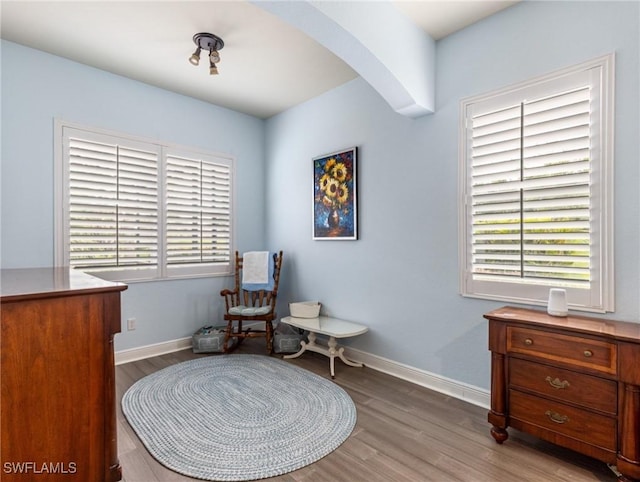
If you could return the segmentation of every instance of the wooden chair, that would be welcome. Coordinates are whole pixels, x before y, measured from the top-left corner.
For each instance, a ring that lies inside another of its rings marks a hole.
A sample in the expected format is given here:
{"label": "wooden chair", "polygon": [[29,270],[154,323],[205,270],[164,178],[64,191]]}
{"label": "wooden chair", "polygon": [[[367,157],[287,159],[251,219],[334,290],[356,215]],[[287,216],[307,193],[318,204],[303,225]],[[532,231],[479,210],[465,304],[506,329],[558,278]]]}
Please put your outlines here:
{"label": "wooden chair", "polygon": [[[228,353],[246,338],[251,337],[266,337],[267,353],[271,354],[273,350],[273,321],[276,317],[276,303],[283,253],[273,254],[273,288],[269,290],[262,289],[253,291],[249,291],[242,288],[242,279],[243,259],[236,250],[235,257],[235,284],[233,290],[225,289],[220,292],[225,301],[225,311],[224,318],[227,322],[224,343],[224,352]],[[266,322],[264,331],[251,328],[243,329],[243,322],[262,322]],[[237,338],[237,343],[233,344],[233,338]]]}

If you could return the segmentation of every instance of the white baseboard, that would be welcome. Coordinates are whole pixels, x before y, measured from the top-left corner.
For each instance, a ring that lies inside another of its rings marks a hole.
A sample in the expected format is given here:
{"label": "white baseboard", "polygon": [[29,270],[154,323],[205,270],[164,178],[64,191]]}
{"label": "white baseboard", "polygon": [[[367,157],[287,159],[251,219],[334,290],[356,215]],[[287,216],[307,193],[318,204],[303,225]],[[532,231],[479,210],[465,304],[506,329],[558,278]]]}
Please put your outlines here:
{"label": "white baseboard", "polygon": [[[174,352],[192,348],[192,336],[155,344],[147,345],[136,348],[123,350],[115,352],[115,364],[117,365],[135,361]],[[245,329],[255,326],[259,326],[261,322],[255,322],[253,323],[245,323],[244,326]]]}
{"label": "white baseboard", "polygon": [[190,337],[183,338],[155,344],[143,346],[138,348],[128,349],[115,352],[115,364],[118,365],[152,357],[174,352],[192,348],[192,338]]}
{"label": "white baseboard", "polygon": [[349,359],[362,363],[367,367],[413,383],[487,409],[490,407],[490,392],[484,389],[445,377],[362,351],[353,348],[345,347],[345,353]]}
{"label": "white baseboard", "polygon": [[[367,367],[453,397],[484,408],[490,408],[490,392],[480,388],[390,360],[385,358],[345,346],[345,353],[349,359],[362,363]],[[132,349],[122,350],[115,353],[115,364],[117,365],[174,352],[192,348],[192,337],[188,337],[179,339]]]}

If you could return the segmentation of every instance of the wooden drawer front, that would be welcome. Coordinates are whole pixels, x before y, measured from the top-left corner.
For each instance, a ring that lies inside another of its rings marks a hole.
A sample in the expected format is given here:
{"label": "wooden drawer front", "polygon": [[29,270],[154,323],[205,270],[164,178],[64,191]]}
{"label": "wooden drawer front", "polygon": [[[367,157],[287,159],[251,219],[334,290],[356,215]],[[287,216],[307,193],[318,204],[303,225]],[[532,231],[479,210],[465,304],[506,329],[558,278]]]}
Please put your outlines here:
{"label": "wooden drawer front", "polygon": [[514,353],[520,353],[548,360],[557,361],[578,367],[582,367],[610,374],[616,374],[617,360],[617,351],[614,343],[571,335],[567,335],[518,327],[508,326],[507,331],[507,351]]}
{"label": "wooden drawer front", "polygon": [[510,413],[511,417],[531,423],[557,433],[597,446],[610,450],[616,451],[616,419],[542,398],[522,393],[516,390],[510,390]]}
{"label": "wooden drawer front", "polygon": [[510,357],[509,364],[509,370],[510,386],[534,392],[564,401],[571,402],[589,408],[605,412],[615,416],[617,412],[617,383],[614,381],[546,365]]}

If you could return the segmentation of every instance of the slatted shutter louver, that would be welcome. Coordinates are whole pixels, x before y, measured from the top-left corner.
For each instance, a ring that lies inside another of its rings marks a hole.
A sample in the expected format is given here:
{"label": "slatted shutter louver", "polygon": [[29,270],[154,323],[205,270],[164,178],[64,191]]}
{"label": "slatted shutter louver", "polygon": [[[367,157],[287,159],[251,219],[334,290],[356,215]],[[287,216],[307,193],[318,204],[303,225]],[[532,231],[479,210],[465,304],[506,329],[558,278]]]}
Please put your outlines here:
{"label": "slatted shutter louver", "polygon": [[156,152],[142,150],[126,146],[69,137],[69,222],[70,266],[95,270],[119,268],[153,267],[158,265],[158,192],[157,188],[158,168],[158,156]]}
{"label": "slatted shutter louver", "polygon": [[231,172],[229,166],[204,160],[186,158],[181,156],[169,155],[166,160],[167,165],[166,184],[166,236],[167,265],[186,265],[198,263],[227,264],[230,262],[231,242]]}
{"label": "slatted shutter louver", "polygon": [[471,146],[472,254],[473,275],[499,279],[527,278],[561,280],[577,287],[590,284],[590,123],[591,110],[590,87],[581,88],[530,101],[473,117]]}

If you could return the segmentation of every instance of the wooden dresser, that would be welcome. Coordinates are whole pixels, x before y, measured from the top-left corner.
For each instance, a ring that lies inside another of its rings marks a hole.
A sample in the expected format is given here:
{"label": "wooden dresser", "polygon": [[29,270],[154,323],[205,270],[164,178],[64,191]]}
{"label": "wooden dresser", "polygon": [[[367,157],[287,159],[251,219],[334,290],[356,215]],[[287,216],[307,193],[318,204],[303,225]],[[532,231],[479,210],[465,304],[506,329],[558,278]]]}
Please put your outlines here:
{"label": "wooden dresser", "polygon": [[1,270],[0,396],[0,478],[3,482],[26,481],[52,481],[113,482],[121,479],[121,471],[117,456],[113,335],[120,331],[120,295],[127,285],[104,281],[77,271],[63,268]]}
{"label": "wooden dresser", "polygon": [[640,324],[576,316],[554,317],[542,311],[510,307],[505,307],[483,315],[489,320],[489,348],[492,352],[491,367],[491,409],[487,418],[492,425],[491,434],[499,444],[508,439],[507,427],[511,427],[615,465],[623,475],[622,480],[640,480]]}

